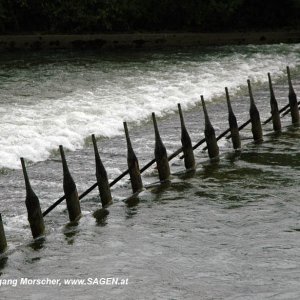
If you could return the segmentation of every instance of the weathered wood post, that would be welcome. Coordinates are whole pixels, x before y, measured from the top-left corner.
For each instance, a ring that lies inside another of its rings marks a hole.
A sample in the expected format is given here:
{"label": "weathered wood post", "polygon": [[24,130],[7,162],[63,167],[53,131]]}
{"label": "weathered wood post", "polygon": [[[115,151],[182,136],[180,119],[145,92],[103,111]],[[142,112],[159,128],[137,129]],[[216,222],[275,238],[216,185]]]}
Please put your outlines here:
{"label": "weathered wood post", "polygon": [[281,122],[280,117],[277,100],[276,100],[272,84],[271,76],[269,72],[268,75],[269,84],[270,94],[270,101],[272,120],[273,126],[273,130],[276,131],[280,131],[281,129]]}
{"label": "weathered wood post", "polygon": [[24,158],[21,158],[21,164],[22,166],[25,183],[26,191],[26,198],[25,202],[27,210],[28,216],[28,221],[29,221],[32,234],[33,238],[36,238],[44,234],[45,228],[43,217],[41,209],[39,200],[32,188],[30,183],[25,164]]}
{"label": "weathered wood post", "polygon": [[127,161],[130,177],[132,189],[133,193],[139,192],[143,189],[143,185],[142,180],[140,173],[139,163],[132,146],[128,130],[127,123],[123,122],[126,139],[127,145]]}
{"label": "weathered wood post", "polygon": [[293,125],[295,123],[299,123],[300,118],[299,116],[299,112],[297,98],[295,91],[294,91],[292,83],[290,74],[290,70],[288,66],[287,65],[287,70],[289,89],[289,93],[288,95],[290,108],[292,121]]}
{"label": "weathered wood post", "polygon": [[250,109],[249,111],[252,128],[251,128],[253,136],[253,138],[255,142],[259,142],[263,140],[262,127],[260,119],[260,115],[258,110],[255,104],[253,96],[252,91],[250,80],[247,80],[248,87],[250,99]]}
{"label": "weathered wood post", "polygon": [[97,145],[96,139],[94,133],[92,136],[92,140],[94,148],[95,159],[96,171],[96,177],[102,206],[104,208],[108,206],[112,203],[112,199],[110,187],[108,180],[108,178],[107,173],[100,157]]}
{"label": "weathered wood post", "polygon": [[164,181],[169,179],[170,173],[170,169],[166,149],[161,139],[158,128],[155,116],[155,114],[153,111],[152,116],[155,133],[155,150],[154,152],[160,181]]}
{"label": "weathered wood post", "polygon": [[195,167],[195,160],[192,145],[191,139],[187,130],[185,124],[181,108],[181,106],[178,102],[178,107],[181,125],[181,140],[184,157],[184,162],[186,170],[187,169],[194,169]]}
{"label": "weathered wood post", "polygon": [[0,253],[3,253],[6,249],[7,248],[7,244],[4,228],[2,220],[2,216],[0,212]]}
{"label": "weathered wood post", "polygon": [[216,138],[215,133],[215,131],[210,121],[207,111],[203,95],[201,95],[201,101],[202,103],[205,120],[205,128],[204,132],[207,146],[209,157],[211,159],[213,159],[218,158],[219,154],[219,149]]}
{"label": "weathered wood post", "polygon": [[78,194],[77,190],[76,185],[70,173],[66,160],[63,148],[62,144],[61,146],[60,144],[59,148],[61,156],[63,168],[63,187],[66,198],[67,209],[69,214],[69,219],[72,223],[80,219],[81,215],[81,211]]}
{"label": "weathered wood post", "polygon": [[234,150],[235,149],[240,149],[241,147],[241,143],[238,126],[236,118],[234,112],[233,112],[230,100],[228,89],[229,88],[225,87],[226,97],[227,104],[228,110],[228,119],[231,135],[232,142]]}

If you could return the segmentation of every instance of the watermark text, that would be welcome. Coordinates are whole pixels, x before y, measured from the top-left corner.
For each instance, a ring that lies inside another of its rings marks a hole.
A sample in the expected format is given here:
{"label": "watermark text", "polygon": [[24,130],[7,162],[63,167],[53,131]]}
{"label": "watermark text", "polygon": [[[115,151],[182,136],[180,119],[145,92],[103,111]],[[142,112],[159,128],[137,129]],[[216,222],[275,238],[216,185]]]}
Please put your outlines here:
{"label": "watermark text", "polygon": [[22,278],[6,279],[4,278],[0,279],[0,286],[9,286],[13,287],[22,286],[105,286],[103,285],[112,286],[124,286],[128,285],[128,278],[111,277],[107,277],[91,278],[93,277],[85,278],[63,278],[65,279],[57,278],[34,278],[20,277]]}

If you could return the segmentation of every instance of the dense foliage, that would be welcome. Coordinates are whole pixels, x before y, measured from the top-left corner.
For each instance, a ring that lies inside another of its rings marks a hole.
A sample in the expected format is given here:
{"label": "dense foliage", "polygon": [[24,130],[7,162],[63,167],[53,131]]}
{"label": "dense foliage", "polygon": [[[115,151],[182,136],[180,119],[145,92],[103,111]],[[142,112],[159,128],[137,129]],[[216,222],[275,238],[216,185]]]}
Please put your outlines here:
{"label": "dense foliage", "polygon": [[0,33],[32,33],[36,32],[55,33],[121,32],[146,31],[212,31],[268,29],[291,28],[300,27],[300,0],[0,0]]}

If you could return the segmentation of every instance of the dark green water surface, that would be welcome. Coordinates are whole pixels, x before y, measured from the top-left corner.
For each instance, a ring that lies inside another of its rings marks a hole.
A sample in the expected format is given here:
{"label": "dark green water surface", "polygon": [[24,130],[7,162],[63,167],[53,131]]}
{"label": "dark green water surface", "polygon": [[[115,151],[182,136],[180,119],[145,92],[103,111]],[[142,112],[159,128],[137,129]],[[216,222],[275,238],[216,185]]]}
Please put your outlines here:
{"label": "dark green water surface", "polygon": [[[270,116],[267,72],[274,72],[274,88],[280,108],[286,105],[288,92],[285,65],[290,64],[296,93],[300,93],[299,45],[274,45],[276,46],[215,48],[156,53],[119,54],[67,53],[12,54],[1,58],[0,67],[1,158],[0,191],[0,206],[9,247],[0,260],[0,280],[17,279],[17,286],[0,285],[0,299],[244,299],[300,299],[300,208],[299,204],[300,160],[300,127],[292,126],[289,114],[282,119],[283,131],[278,134],[273,133],[271,124],[263,125],[264,141],[260,144],[252,143],[250,125],[242,131],[242,149],[238,154],[232,150],[230,141],[222,139],[219,143],[221,153],[219,162],[209,163],[206,152],[200,147],[195,152],[198,165],[195,173],[183,174],[184,164],[178,157],[171,162],[172,179],[171,183],[146,189],[136,199],[129,202],[123,201],[132,193],[127,176],[111,190],[115,201],[108,209],[110,214],[104,218],[93,216],[100,207],[99,199],[96,189],[81,201],[83,216],[77,226],[69,226],[65,202],[45,217],[47,232],[43,240],[32,242],[26,214],[24,182],[17,157],[25,156],[33,188],[39,197],[43,211],[62,195],[62,169],[57,145],[64,144],[69,165],[80,194],[95,182],[94,157],[90,134],[96,132],[101,156],[111,180],[126,169],[126,145],[122,130],[122,120],[128,120],[133,146],[142,166],[153,158],[154,136],[152,124],[149,117],[152,111],[157,112],[160,132],[169,154],[180,147],[180,125],[176,107],[177,102],[183,103],[186,124],[194,143],[203,138],[204,122],[199,97],[203,92],[207,99],[207,108],[217,135],[227,128],[227,111],[224,94],[225,85],[230,87],[233,107],[240,125],[248,119],[249,101],[246,85],[247,76],[253,81],[254,96],[263,121]],[[61,286],[21,285],[21,278],[40,279],[60,279]],[[95,279],[110,277],[128,278],[128,285],[97,285]],[[157,182],[157,170],[151,168],[143,174],[144,184]],[[68,285],[65,279],[83,279],[87,282],[75,286]],[[95,284],[86,284],[91,277]]]}

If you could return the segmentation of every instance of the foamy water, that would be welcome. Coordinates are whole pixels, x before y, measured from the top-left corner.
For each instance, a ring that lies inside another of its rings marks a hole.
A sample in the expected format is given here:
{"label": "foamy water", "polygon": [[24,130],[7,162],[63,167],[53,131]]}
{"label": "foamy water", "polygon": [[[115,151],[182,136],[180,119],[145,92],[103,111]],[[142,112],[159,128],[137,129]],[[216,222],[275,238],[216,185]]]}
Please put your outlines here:
{"label": "foamy water", "polygon": [[287,65],[294,69],[300,61],[300,45],[287,45],[226,47],[186,52],[153,54],[149,53],[137,53],[130,58],[121,54],[116,55],[112,58],[108,55],[87,54],[83,57],[78,54],[64,55],[54,54],[37,60],[33,57],[23,59],[18,57],[11,63],[1,62],[0,79],[0,168],[20,168],[19,158],[23,157],[34,162],[46,160],[61,143],[66,149],[73,150],[84,147],[84,139],[93,133],[98,136],[112,137],[123,133],[123,121],[138,122],[146,120],[153,110],[160,117],[174,112],[179,101],[184,109],[190,109],[197,104],[202,93],[207,101],[224,94],[224,87],[227,86],[232,94],[245,85],[249,77],[253,83],[267,81],[267,72],[271,72],[273,80],[283,76]]}

